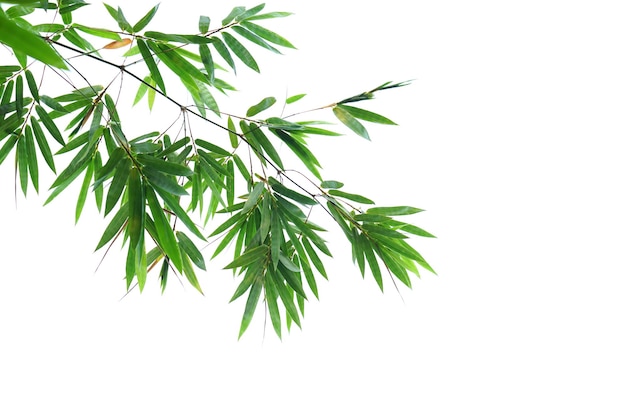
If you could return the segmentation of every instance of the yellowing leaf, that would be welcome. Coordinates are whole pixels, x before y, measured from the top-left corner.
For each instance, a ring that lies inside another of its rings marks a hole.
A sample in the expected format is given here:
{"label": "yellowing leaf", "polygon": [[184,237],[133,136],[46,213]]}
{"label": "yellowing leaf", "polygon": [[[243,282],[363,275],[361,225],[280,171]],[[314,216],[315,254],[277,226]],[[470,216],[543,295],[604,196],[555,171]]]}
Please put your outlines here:
{"label": "yellowing leaf", "polygon": [[114,41],[104,46],[103,49],[118,49],[128,45],[133,41],[129,38],[125,38],[117,41]]}

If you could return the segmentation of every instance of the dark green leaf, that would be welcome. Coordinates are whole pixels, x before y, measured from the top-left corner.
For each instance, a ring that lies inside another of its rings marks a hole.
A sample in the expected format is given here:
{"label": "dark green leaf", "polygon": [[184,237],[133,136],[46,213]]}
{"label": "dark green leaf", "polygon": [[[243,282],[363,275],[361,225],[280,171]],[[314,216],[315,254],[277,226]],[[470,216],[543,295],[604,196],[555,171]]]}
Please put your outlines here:
{"label": "dark green leaf", "polygon": [[[94,28],[81,25],[76,23],[71,26],[76,29],[93,36],[99,37],[112,40],[117,41],[121,40],[121,36],[117,33],[107,29]],[[56,32],[60,31],[64,28],[62,26],[61,29],[52,30],[52,32]]]}
{"label": "dark green leaf", "polygon": [[105,215],[109,213],[113,209],[120,198],[128,181],[131,168],[131,161],[127,158],[122,158],[119,162],[116,168],[114,176],[109,188],[105,204]]}
{"label": "dark green leaf", "polygon": [[265,4],[260,4],[258,5],[245,11],[245,12],[238,14],[235,18],[236,21],[243,21],[255,15],[259,12],[264,8]]}
{"label": "dark green leaf", "polygon": [[33,134],[31,127],[27,125],[25,128],[25,135],[22,140],[25,140],[25,147],[28,164],[29,171],[32,183],[37,193],[38,192],[39,178],[38,163],[35,148]]}
{"label": "dark green leaf", "polygon": [[137,247],[144,230],[145,208],[145,198],[144,185],[142,181],[140,171],[135,167],[131,167],[128,179],[128,194],[129,214],[128,231],[131,247]]}
{"label": "dark green leaf", "polygon": [[288,188],[282,184],[276,181],[277,180],[272,181],[273,177],[270,182],[272,189],[283,196],[291,199],[302,204],[309,205],[316,205],[317,201],[309,197],[299,193],[293,190]]}
{"label": "dark green leaf", "polygon": [[233,8],[229,14],[222,20],[222,26],[225,26],[233,21],[235,17],[236,17],[241,14],[245,11],[245,7],[238,6]]}
{"label": "dark green leaf", "polygon": [[2,163],[9,153],[13,148],[17,142],[18,137],[15,135],[11,135],[7,141],[4,144],[0,150],[0,164]]}
{"label": "dark green leaf", "polygon": [[138,161],[145,166],[150,168],[152,170],[158,171],[162,173],[167,174],[179,176],[191,176],[194,174],[193,171],[186,166],[166,161],[165,160],[148,155],[142,155],[137,155],[137,161]]}
{"label": "dark green leaf", "polygon": [[142,171],[148,180],[151,185],[158,189],[159,193],[164,192],[172,195],[179,196],[187,195],[188,194],[186,190],[176,182],[174,178],[168,175],[164,174],[160,171],[156,170],[149,166],[144,166]]}
{"label": "dark green leaf", "polygon": [[195,224],[191,219],[185,210],[181,207],[176,198],[167,192],[157,188],[156,190],[161,197],[164,201],[166,205],[183,223],[189,230],[202,240],[206,240]]}
{"label": "dark green leaf", "polygon": [[25,73],[29,90],[35,101],[39,102],[39,93],[38,89],[37,84],[32,73],[28,70],[26,70]]}
{"label": "dark green leaf", "polygon": [[280,312],[278,307],[277,300],[278,294],[272,279],[265,279],[265,298],[273,327],[277,335],[281,338],[281,323]]}
{"label": "dark green leaf", "polygon": [[261,195],[265,188],[265,184],[262,182],[257,182],[250,193],[242,211],[244,213],[249,211],[256,206],[258,202]]}
{"label": "dark green leaf", "polygon": [[220,39],[216,37],[212,37],[213,41],[212,45],[214,46],[216,50],[219,54],[236,73],[235,63],[230,54],[228,50],[224,44]]}

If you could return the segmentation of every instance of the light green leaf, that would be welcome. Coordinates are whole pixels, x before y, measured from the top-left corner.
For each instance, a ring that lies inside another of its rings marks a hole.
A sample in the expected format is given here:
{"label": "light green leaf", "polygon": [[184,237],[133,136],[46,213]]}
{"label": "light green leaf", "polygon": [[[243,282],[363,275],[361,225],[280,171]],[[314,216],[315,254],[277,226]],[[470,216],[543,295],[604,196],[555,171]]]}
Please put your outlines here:
{"label": "light green leaf", "polygon": [[339,104],[336,106],[346,111],[354,117],[363,120],[375,123],[391,125],[396,125],[396,123],[385,117],[367,110],[362,109],[342,104]]}
{"label": "light green leaf", "polygon": [[287,40],[281,36],[265,28],[253,23],[249,21],[241,22],[241,25],[252,32],[264,39],[268,41],[277,45],[289,48],[295,49],[295,47]]}
{"label": "light green leaf", "polygon": [[320,185],[321,188],[330,189],[338,189],[343,188],[344,184],[338,181],[330,180],[326,180],[328,181],[323,181]]}
{"label": "light green leaf", "polygon": [[360,122],[344,109],[338,106],[333,107],[333,112],[339,121],[349,128],[358,135],[368,140],[370,140],[368,133],[364,126]]}
{"label": "light green leaf", "polygon": [[382,215],[387,216],[410,215],[424,211],[422,209],[406,206],[391,206],[389,207],[374,207],[367,210],[367,214]]}
{"label": "light green leaf", "polygon": [[375,204],[373,201],[363,196],[355,194],[345,192],[335,189],[331,189],[327,192],[333,196],[345,198],[349,200],[365,204]]}
{"label": "light green leaf", "polygon": [[260,197],[265,188],[265,184],[262,182],[257,182],[250,193],[242,211],[244,213],[249,211],[257,205]]}
{"label": "light green leaf", "polygon": [[130,240],[131,247],[137,248],[144,230],[145,208],[145,198],[144,185],[142,181],[140,171],[135,167],[131,167],[128,179],[128,193],[129,215],[129,219],[127,228]]}
{"label": "light green leaf", "polygon": [[305,94],[299,94],[291,96],[286,100],[287,105],[288,104],[291,104],[301,99],[307,95]]}
{"label": "light green leaf", "polygon": [[207,16],[202,16],[202,14],[199,18],[199,22],[198,25],[200,33],[204,34],[208,32],[210,24],[210,18]]}
{"label": "light green leaf", "polygon": [[141,31],[143,29],[148,25],[155,15],[159,7],[159,4],[158,4],[151,9],[133,26],[132,31],[136,33],[137,32]]}
{"label": "light green leaf", "polygon": [[111,220],[109,224],[106,228],[100,240],[95,249],[96,251],[102,247],[117,235],[120,230],[126,222],[129,216],[128,203],[123,204]]}

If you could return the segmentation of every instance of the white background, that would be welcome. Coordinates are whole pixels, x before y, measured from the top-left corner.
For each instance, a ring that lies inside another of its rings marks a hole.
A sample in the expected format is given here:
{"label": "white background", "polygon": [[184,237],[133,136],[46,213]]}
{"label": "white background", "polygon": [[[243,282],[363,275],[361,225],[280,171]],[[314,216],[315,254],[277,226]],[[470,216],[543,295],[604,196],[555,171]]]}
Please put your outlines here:
{"label": "white background", "polygon": [[[243,109],[265,96],[310,92],[301,105],[312,108],[364,91],[386,81],[416,80],[407,88],[381,93],[369,108],[395,120],[400,127],[370,127],[371,143],[350,135],[314,142],[327,178],[346,182],[346,190],[368,195],[380,205],[407,204],[428,210],[412,218],[415,223],[438,236],[438,240],[416,239],[414,244],[439,273],[415,279],[413,289],[400,288],[403,301],[388,280],[384,296],[369,275],[362,281],[336,228],[327,236],[336,258],[329,261],[330,282],[320,282],[321,300],[309,302],[302,332],[296,328],[280,342],[269,325],[264,340],[261,308],[241,341],[236,340],[243,302],[227,303],[237,283],[218,265],[200,278],[205,297],[173,279],[163,297],[154,278],[143,293],[124,296],[122,254],[116,246],[97,273],[93,273],[103,253],[92,252],[107,221],[99,218],[91,199],[78,226],[73,226],[75,188],[42,209],[46,194],[14,197],[12,156],[0,168],[1,215],[0,358],[0,415],[129,416],[133,415],[226,416],[254,415],[527,416],[622,416],[626,414],[625,303],[626,216],[624,148],[626,97],[623,8],[619,1],[465,1],[409,2],[390,0],[372,7],[355,1],[273,2],[266,9],[293,11],[296,15],[266,25],[291,40],[299,48],[280,57],[250,46],[261,66],[260,77],[239,64],[239,93],[220,101],[223,110]],[[237,4],[164,0],[152,30],[194,32],[199,13],[211,16],[215,26]],[[130,22],[138,20],[153,3],[139,0],[123,8]],[[96,18],[92,25],[114,27],[102,5],[88,7]],[[155,123],[135,111],[139,132]],[[333,119],[329,113],[315,113],[314,117]]]}

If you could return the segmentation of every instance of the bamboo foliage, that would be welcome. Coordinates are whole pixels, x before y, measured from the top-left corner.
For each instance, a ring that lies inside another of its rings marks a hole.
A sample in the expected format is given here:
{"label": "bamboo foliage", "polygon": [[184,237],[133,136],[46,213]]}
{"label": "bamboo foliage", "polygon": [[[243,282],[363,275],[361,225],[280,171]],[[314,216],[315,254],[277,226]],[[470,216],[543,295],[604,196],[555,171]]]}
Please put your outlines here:
{"label": "bamboo foliage", "polygon": [[[0,64],[0,164],[13,158],[22,193],[40,190],[40,171],[48,170],[54,175],[46,205],[78,180],[75,220],[79,220],[89,198],[106,219],[106,226],[94,249],[105,250],[114,244],[126,247],[124,271],[127,290],[144,288],[150,276],[156,276],[164,292],[171,274],[185,277],[191,286],[202,292],[198,271],[205,270],[209,257],[228,256],[225,267],[240,279],[231,300],[246,298],[239,336],[248,328],[260,302],[264,302],[278,337],[294,323],[301,327],[306,300],[319,297],[318,279],[329,279],[324,263],[332,254],[323,227],[311,221],[312,212],[321,212],[342,231],[352,250],[352,259],[363,277],[368,271],[382,291],[387,279],[411,287],[411,275],[419,277],[420,269],[435,272],[410,242],[409,236],[435,237],[424,230],[400,219],[423,211],[409,206],[377,206],[371,198],[352,192],[339,181],[324,179],[322,166],[307,143],[321,136],[340,136],[325,120],[301,120],[302,112],[284,117],[281,110],[306,97],[302,93],[280,102],[274,96],[253,101],[244,116],[225,115],[217,103],[227,91],[235,89],[222,76],[246,70],[262,71],[253,54],[260,48],[276,53],[295,46],[267,27],[272,20],[289,16],[288,12],[266,12],[264,3],[252,8],[236,7],[220,22],[200,15],[196,32],[179,34],[158,31],[150,26],[159,6],[149,9],[137,23],[129,22],[120,7],[104,4],[107,21],[96,26],[75,22],[73,12],[89,5],[82,0],[21,1],[0,10],[0,41],[14,52],[12,61]],[[174,104],[181,110],[165,128],[153,130],[158,123],[139,136],[130,138],[126,127],[133,121],[119,109],[121,87],[113,88],[115,80],[101,80],[94,74],[83,74],[61,95],[49,93],[50,77],[63,69],[76,76],[75,56],[87,57],[103,67],[116,67],[124,76],[124,88],[136,86],[134,106],[145,101],[151,110],[157,97]],[[392,120],[362,107],[360,102],[373,100],[377,93],[406,86],[408,82],[388,82],[362,93],[317,108],[362,138],[370,140],[367,124],[395,125]],[[190,133],[191,122],[220,129],[226,141]],[[101,50],[122,50],[127,64],[118,64],[99,55]],[[288,152],[298,159],[308,179],[293,175],[294,168],[284,164]],[[193,104],[185,104],[170,92],[187,91]],[[59,170],[59,155],[69,154],[69,163]],[[202,249],[208,240],[216,240],[210,254]],[[34,24],[42,15],[46,22]]]}

